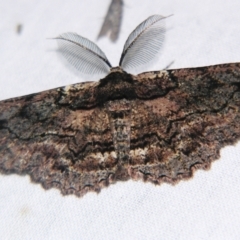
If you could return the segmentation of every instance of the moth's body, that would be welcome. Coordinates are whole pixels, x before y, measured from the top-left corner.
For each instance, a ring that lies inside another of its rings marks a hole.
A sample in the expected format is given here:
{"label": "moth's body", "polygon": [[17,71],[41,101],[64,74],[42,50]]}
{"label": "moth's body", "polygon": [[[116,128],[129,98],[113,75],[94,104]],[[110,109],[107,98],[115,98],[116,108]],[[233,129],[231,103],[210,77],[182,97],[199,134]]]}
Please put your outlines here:
{"label": "moth's body", "polygon": [[[59,188],[63,194],[74,194],[81,196],[90,190],[99,192],[102,187],[118,181],[125,181],[129,179],[141,179],[158,184],[165,182],[175,183],[182,179],[190,178],[196,168],[206,169],[210,167],[211,162],[219,158],[219,152],[222,147],[237,142],[240,138],[240,63],[233,63],[197,68],[168,70],[144,73],[134,76],[124,71],[120,68],[113,68],[109,74],[98,82],[91,82],[81,83],[44,92],[7,100],[0,102],[0,172],[7,173],[29,174],[34,182],[39,182],[47,189],[53,187]],[[162,37],[162,25],[156,25],[164,18],[156,15],[149,18],[137,27],[130,35],[124,47],[120,62],[122,68],[136,65],[140,62],[147,62],[150,57],[154,45],[161,43]],[[95,72],[108,71],[111,66],[104,53],[90,41],[75,34],[67,33],[57,38],[62,44],[63,54],[78,67],[86,72],[92,70],[86,62],[90,64]],[[149,41],[152,41],[146,51],[136,48]],[[81,65],[82,55],[86,58]]]}

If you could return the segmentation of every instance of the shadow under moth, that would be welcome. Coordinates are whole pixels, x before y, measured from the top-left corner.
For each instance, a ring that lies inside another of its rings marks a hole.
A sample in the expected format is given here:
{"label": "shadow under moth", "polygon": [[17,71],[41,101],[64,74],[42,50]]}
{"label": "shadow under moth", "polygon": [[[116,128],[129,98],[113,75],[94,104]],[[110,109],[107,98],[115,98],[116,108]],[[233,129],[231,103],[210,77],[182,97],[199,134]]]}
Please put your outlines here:
{"label": "shadow under moth", "polygon": [[59,189],[62,194],[73,194],[81,196],[90,191],[99,192],[102,188],[118,181],[126,181],[130,179],[141,180],[158,184],[165,182],[174,184],[180,180],[191,178],[195,169],[208,169],[213,161],[220,157],[220,149],[227,145],[236,143],[240,138],[240,63],[233,63],[204,67],[155,71],[132,75],[128,72],[133,68],[142,67],[155,57],[160,50],[164,39],[165,29],[165,17],[153,15],[140,24],[130,35],[125,43],[118,67],[112,68],[104,53],[92,42],[74,33],[66,33],[57,37],[60,51],[72,65],[82,72],[87,74],[106,73],[106,77],[96,82],[89,82],[81,83],[2,101],[0,103],[0,173],[5,174],[15,173],[22,175],[29,174],[33,182],[41,183],[45,190],[54,187]]}

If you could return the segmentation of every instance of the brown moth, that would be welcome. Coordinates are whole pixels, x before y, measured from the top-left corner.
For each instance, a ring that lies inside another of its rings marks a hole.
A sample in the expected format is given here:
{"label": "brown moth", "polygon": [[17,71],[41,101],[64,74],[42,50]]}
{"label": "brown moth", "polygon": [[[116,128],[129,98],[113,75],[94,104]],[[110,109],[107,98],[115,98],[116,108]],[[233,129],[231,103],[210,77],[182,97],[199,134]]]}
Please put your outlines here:
{"label": "brown moth", "polygon": [[112,42],[116,42],[118,38],[119,35],[122,18],[123,12],[123,0],[112,0],[107,13],[100,31],[98,37],[98,39],[106,35],[107,36],[108,34]]}
{"label": "brown moth", "polygon": [[138,75],[131,75],[125,71],[148,63],[159,51],[164,37],[164,17],[155,15],[150,17],[137,27],[130,35],[124,47],[120,62],[120,67],[112,68],[104,53],[92,42],[76,34],[70,33],[63,34],[56,38],[59,43],[60,50],[67,60],[84,73],[107,72],[107,76],[98,82],[89,82],[76,84],[26,96],[11,99],[0,102],[0,173],[5,174],[15,173],[22,175],[28,174],[34,182],[41,183],[45,189],[56,187],[64,194],[74,194],[78,196],[82,196],[89,191],[99,192],[102,188],[118,181],[136,180],[140,179],[157,184],[164,182],[175,183],[182,179],[187,179],[191,177],[195,169],[208,169],[213,161],[220,157],[220,149],[225,146],[236,143],[240,138],[240,63],[235,63],[195,68],[166,70],[142,73]]}

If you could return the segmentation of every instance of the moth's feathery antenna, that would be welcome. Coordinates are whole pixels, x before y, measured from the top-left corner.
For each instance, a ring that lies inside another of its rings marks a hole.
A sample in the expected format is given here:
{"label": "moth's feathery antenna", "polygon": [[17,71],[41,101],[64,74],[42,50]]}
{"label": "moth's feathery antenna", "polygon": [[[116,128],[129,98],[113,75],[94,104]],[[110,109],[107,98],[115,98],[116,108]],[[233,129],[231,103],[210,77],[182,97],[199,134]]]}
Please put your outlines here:
{"label": "moth's feathery antenna", "polygon": [[165,17],[158,15],[153,15],[148,18],[136,27],[136,28],[129,36],[124,46],[120,60],[119,64],[123,69],[127,71],[130,69],[137,68],[148,63],[156,57],[160,51],[162,47],[164,40],[166,30],[165,25],[165,19],[168,17],[172,16],[172,15]]}
{"label": "moth's feathery antenna", "polygon": [[108,74],[110,71],[111,65],[106,56],[103,52],[96,44],[89,40],[85,38],[78,35],[79,34],[68,32],[70,33],[64,33],[55,38],[58,42],[59,48],[59,52],[65,57],[68,62],[81,72],[85,74]]}
{"label": "moth's feathery antenna", "polygon": [[[119,66],[126,71],[133,68],[137,68],[147,64],[156,57],[161,49],[164,39],[166,29],[165,28],[165,19],[170,16],[165,17],[158,15],[153,15],[148,18],[136,27],[136,28],[129,36],[124,46],[120,61]],[[96,44],[89,40],[74,33],[64,33],[55,38],[58,42],[59,46],[59,52],[65,57],[67,61],[81,72],[85,74],[108,74],[112,67],[106,56],[100,48]]]}

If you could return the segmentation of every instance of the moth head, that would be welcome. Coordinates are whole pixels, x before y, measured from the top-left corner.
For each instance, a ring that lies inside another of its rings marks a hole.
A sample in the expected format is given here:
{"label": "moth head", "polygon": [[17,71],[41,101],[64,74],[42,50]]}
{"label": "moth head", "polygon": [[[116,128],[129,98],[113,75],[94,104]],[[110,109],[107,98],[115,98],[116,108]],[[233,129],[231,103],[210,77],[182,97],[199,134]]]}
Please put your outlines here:
{"label": "moth head", "polygon": [[118,66],[119,67],[112,67],[110,70],[111,73],[123,73],[124,71],[122,68]]}

